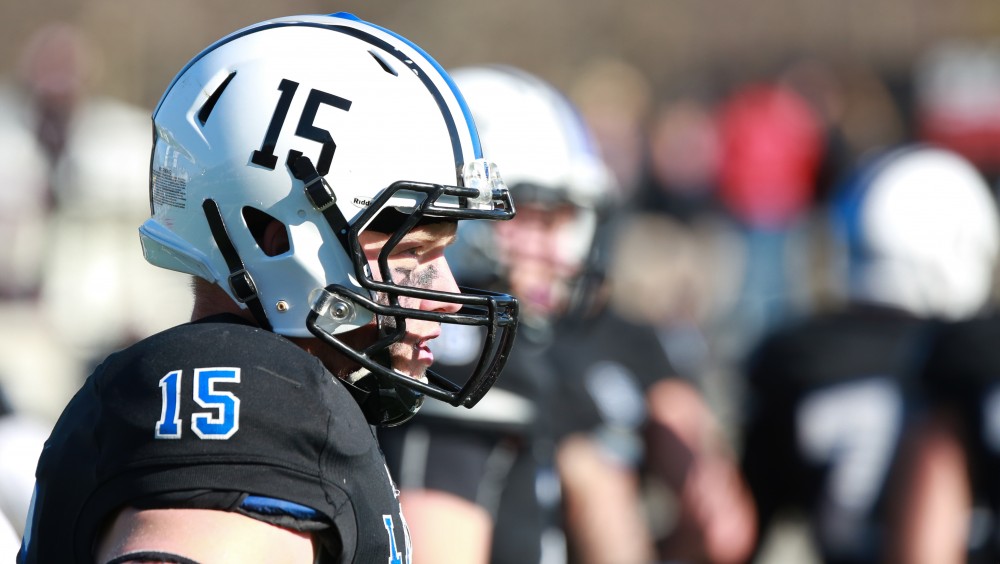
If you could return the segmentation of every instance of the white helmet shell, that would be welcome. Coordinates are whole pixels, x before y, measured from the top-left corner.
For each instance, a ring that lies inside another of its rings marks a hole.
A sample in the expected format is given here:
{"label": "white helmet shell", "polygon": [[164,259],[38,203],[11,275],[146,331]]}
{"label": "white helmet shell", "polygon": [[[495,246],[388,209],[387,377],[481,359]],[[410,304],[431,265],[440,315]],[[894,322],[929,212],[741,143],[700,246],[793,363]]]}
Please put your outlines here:
{"label": "white helmet shell", "polygon": [[[465,288],[458,293],[396,283],[385,258],[405,235],[423,222],[474,219],[505,220],[515,215],[510,196],[494,165],[483,159],[476,130],[464,100],[448,74],[415,44],[387,30],[342,13],[274,19],[232,33],[200,53],[177,75],[153,113],[154,141],[150,173],[151,218],[139,228],[145,258],[154,265],[198,276],[221,287],[263,327],[288,337],[317,337],[362,368],[346,377],[370,423],[396,425],[414,415],[426,394],[455,406],[473,407],[492,386],[507,359],[517,325],[517,301],[509,295]],[[455,383],[429,369],[418,380],[393,367],[388,347],[404,338],[409,319],[486,328],[480,360],[465,381]],[[358,237],[367,228],[390,234],[375,267],[370,264]],[[380,331],[377,340],[359,349],[338,335],[374,323]],[[400,296],[460,305],[459,311],[429,310],[402,306]],[[260,233],[282,224],[289,239],[287,249],[263,244]]]}
{"label": "white helmet shell", "polygon": [[515,68],[497,65],[451,69],[451,75],[460,87],[472,111],[485,152],[493,159],[503,163],[504,181],[511,187],[521,184],[529,184],[562,192],[565,199],[582,207],[594,207],[604,202],[614,190],[614,179],[601,159],[591,134],[576,109],[563,94],[541,79]]}
{"label": "white helmet shell", "polygon": [[[575,106],[550,83],[519,69],[499,64],[456,68],[450,71],[471,109],[485,153],[493,160],[502,163],[504,181],[510,188],[516,204],[534,199],[572,204],[578,209],[577,218],[571,232],[564,239],[565,253],[579,262],[585,260],[593,245],[599,214],[614,198],[617,188],[614,176],[601,158],[592,135]],[[480,233],[471,233],[466,238],[470,243],[493,248],[494,243]],[[491,253],[489,248],[478,251],[488,257]]]}
{"label": "white helmet shell", "polygon": [[[464,102],[441,67],[414,44],[391,32],[345,14],[281,18],[261,23],[228,35],[198,55],[179,73],[153,113],[155,141],[151,165],[151,218],[140,229],[145,256],[152,264],[202,277],[218,284],[240,302],[227,280],[232,270],[218,247],[202,208],[206,199],[215,201],[233,246],[253,280],[273,331],[290,336],[309,336],[305,321],[314,291],[334,283],[360,289],[349,258],[333,232],[326,228],[322,212],[312,206],[286,164],[293,151],[308,156],[335,193],[337,208],[350,224],[384,188],[399,180],[462,186],[462,168],[483,156]],[[292,252],[268,257],[258,246],[242,214],[247,207],[263,211],[286,225]],[[353,322],[340,326],[338,333],[369,323],[373,316],[361,311]],[[402,198],[392,203],[409,210],[417,200]]]}
{"label": "white helmet shell", "polygon": [[953,152],[928,146],[916,146],[901,149],[883,156],[867,169],[842,203],[851,250],[850,296],[855,300],[891,305],[920,316],[955,320],[970,316],[983,308],[990,295],[993,273],[1000,248],[1000,222],[995,201],[985,180],[969,162]]}

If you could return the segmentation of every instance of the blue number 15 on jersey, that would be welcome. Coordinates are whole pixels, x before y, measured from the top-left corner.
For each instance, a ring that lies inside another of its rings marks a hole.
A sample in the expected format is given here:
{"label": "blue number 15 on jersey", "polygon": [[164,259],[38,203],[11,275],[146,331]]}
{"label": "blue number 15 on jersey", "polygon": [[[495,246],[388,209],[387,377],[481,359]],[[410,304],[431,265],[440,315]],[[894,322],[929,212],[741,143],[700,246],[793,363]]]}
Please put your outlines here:
{"label": "blue number 15 on jersey", "polygon": [[[218,382],[240,383],[240,368],[236,367],[195,368],[193,382],[193,397],[196,403],[208,411],[191,414],[191,429],[200,439],[215,440],[227,440],[239,430],[240,399],[231,392],[218,391],[214,388]],[[180,414],[183,374],[180,369],[167,374],[159,382],[162,397],[161,416],[155,427],[155,439],[179,439],[182,435],[183,424]]]}

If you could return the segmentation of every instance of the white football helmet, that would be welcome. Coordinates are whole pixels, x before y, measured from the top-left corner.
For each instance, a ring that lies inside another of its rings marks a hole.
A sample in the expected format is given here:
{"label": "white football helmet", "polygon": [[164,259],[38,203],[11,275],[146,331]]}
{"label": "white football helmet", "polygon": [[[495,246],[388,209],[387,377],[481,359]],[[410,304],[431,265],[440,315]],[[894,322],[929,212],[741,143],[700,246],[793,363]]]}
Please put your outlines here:
{"label": "white football helmet", "polygon": [[[463,97],[443,69],[416,45],[392,32],[344,13],[281,18],[263,22],[230,34],[195,56],[173,81],[153,113],[154,137],[150,177],[151,218],[139,228],[144,254],[151,264],[201,277],[220,286],[242,307],[250,310],[261,326],[290,337],[318,336],[376,376],[352,382],[371,421],[380,424],[397,424],[416,412],[424,393],[454,405],[473,406],[492,385],[507,357],[517,318],[517,302],[508,295],[464,289],[461,295],[393,285],[384,259],[398,240],[421,221],[471,219],[510,219],[515,210],[495,166],[483,159],[477,133]],[[467,382],[453,383],[428,370],[428,382],[414,380],[388,366],[386,347],[404,336],[406,317],[486,327],[489,336],[476,369]],[[291,249],[269,257],[258,243],[252,226],[261,213],[285,225]],[[393,234],[381,254],[381,283],[371,275],[357,235],[368,228]],[[337,336],[374,321],[382,328],[382,339],[364,350],[354,350]],[[464,305],[458,314],[446,314],[399,307],[398,296],[411,296]]]}
{"label": "white football helmet", "polygon": [[915,145],[891,151],[864,165],[838,196],[835,208],[848,259],[848,294],[853,300],[893,306],[923,317],[935,317],[952,320],[967,317],[984,307],[990,295],[993,273],[1000,248],[1000,221],[993,196],[983,177],[968,161],[953,152],[929,146]]}
{"label": "white football helmet", "polygon": [[[558,245],[566,261],[577,266],[577,273],[566,284],[571,286],[569,307],[586,300],[588,291],[594,289],[598,255],[595,246],[599,223],[615,195],[616,187],[614,177],[601,158],[591,132],[573,104],[551,84],[522,70],[506,66],[490,65],[452,69],[451,74],[468,102],[486,152],[503,165],[504,178],[515,202],[521,205],[531,202],[547,205],[571,204],[575,209],[574,220],[558,237]],[[479,260],[462,261],[460,268],[477,267],[491,271],[492,277],[504,279],[508,265],[496,256],[500,241],[494,240],[486,225],[463,225],[459,244]],[[522,302],[522,313],[527,314],[527,309]],[[477,273],[469,273],[469,278],[476,278]]]}

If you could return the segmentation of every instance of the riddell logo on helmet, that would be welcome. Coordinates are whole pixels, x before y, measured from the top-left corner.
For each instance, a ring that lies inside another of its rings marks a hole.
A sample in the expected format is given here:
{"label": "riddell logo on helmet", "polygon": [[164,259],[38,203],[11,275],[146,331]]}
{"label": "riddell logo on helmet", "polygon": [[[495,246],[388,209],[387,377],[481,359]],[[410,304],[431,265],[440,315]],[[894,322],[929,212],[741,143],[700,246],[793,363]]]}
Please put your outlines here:
{"label": "riddell logo on helmet", "polygon": [[366,207],[371,206],[372,200],[368,199],[364,199],[355,197],[353,199],[353,204],[360,207]]}

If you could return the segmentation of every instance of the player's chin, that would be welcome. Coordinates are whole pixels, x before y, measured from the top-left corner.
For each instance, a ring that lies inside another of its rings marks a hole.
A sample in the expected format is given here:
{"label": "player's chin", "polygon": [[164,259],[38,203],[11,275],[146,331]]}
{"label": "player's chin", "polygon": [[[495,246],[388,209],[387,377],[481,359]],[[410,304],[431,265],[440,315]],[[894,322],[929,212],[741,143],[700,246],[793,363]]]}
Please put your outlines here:
{"label": "player's chin", "polygon": [[426,373],[432,362],[432,359],[429,360],[419,355],[418,351],[410,350],[403,354],[393,354],[393,366],[395,370],[413,379],[426,383],[427,381]]}
{"label": "player's chin", "polygon": [[422,365],[416,366],[409,366],[397,368],[397,371],[412,379],[425,383],[429,382],[426,375],[427,367]]}

